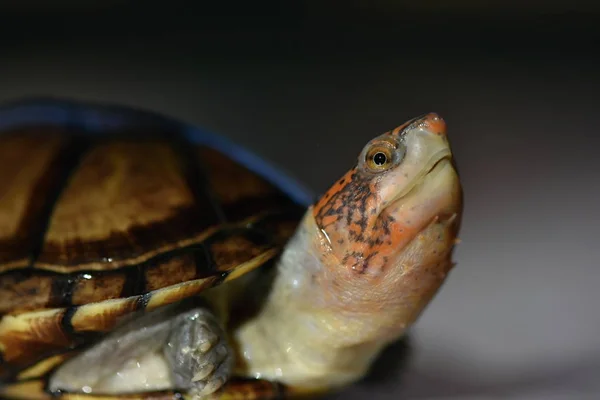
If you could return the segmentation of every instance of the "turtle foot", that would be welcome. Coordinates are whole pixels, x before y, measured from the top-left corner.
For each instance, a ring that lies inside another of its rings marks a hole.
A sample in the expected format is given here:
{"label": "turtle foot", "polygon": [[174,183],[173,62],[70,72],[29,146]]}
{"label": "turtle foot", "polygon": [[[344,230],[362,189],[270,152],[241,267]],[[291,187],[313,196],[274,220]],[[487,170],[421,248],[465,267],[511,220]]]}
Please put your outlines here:
{"label": "turtle foot", "polygon": [[177,329],[173,329],[164,350],[166,358],[170,365],[175,385],[179,388],[186,389],[195,398],[200,398],[218,391],[230,377],[233,365],[233,354],[227,342],[226,335],[216,318],[208,310],[198,309],[184,315],[177,325]]}

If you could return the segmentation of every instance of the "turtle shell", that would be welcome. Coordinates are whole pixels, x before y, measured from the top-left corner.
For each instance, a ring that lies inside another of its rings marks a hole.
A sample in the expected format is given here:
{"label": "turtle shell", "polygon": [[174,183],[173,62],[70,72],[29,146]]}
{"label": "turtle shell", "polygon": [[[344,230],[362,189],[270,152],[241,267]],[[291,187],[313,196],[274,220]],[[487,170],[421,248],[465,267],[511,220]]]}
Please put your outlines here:
{"label": "turtle shell", "polygon": [[[18,398],[46,398],[45,381],[53,369],[110,330],[124,317],[136,311],[149,310],[196,295],[206,289],[235,278],[274,259],[294,231],[304,211],[308,198],[306,191],[247,151],[219,137],[157,115],[141,111],[58,101],[38,101],[10,105],[0,109],[0,380],[0,395]],[[239,394],[243,385],[232,383],[229,388]],[[70,398],[86,398],[83,394],[65,394]],[[254,383],[253,396],[259,395]]]}

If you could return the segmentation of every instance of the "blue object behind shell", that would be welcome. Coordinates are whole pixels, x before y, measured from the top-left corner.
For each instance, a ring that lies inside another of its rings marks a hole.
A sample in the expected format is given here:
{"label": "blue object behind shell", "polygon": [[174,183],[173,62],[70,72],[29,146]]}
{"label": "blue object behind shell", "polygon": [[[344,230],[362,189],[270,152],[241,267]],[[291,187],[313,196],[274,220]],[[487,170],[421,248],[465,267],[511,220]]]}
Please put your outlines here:
{"label": "blue object behind shell", "polygon": [[75,101],[52,99],[42,99],[14,102],[0,107],[0,131],[36,124],[51,124],[77,128],[89,134],[96,134],[100,135],[111,130],[144,126],[162,127],[181,132],[191,141],[198,144],[202,144],[223,152],[233,159],[262,176],[277,186],[300,204],[308,206],[313,199],[313,194],[306,188],[253,153],[223,137],[194,126],[164,116],[157,113],[126,107],[86,103]]}

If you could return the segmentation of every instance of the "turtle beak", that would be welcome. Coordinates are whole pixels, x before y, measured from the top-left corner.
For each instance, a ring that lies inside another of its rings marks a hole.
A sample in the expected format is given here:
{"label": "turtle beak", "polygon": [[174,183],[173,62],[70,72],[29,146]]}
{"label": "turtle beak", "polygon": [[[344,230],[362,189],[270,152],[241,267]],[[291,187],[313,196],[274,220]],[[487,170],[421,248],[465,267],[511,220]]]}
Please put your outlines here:
{"label": "turtle beak", "polygon": [[[424,179],[432,174],[436,175],[448,164],[453,170],[452,161],[452,154],[446,132],[446,125],[442,118],[434,113],[430,113],[408,125],[401,131],[391,133],[399,135],[407,150],[404,158],[397,168],[387,174],[380,184],[381,196],[384,201],[382,205],[384,209],[391,204],[395,204],[409,196],[422,184]],[[444,179],[449,179],[458,185],[458,180],[448,176]]]}

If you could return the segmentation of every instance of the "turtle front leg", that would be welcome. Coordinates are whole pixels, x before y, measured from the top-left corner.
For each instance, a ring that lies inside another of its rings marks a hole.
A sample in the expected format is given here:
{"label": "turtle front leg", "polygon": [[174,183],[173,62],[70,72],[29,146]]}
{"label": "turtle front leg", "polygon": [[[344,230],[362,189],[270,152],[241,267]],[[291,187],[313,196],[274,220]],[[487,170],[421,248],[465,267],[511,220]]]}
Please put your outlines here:
{"label": "turtle front leg", "polygon": [[233,367],[233,359],[232,352],[226,340],[226,336],[219,323],[212,313],[205,309],[197,309],[181,316],[176,325],[176,329],[172,329],[168,340],[163,349],[165,357],[170,366],[175,387],[184,388],[195,397],[199,397],[213,393],[222,387],[229,377]]}
{"label": "turtle front leg", "polygon": [[226,335],[218,320],[207,306],[199,303],[197,298],[192,300],[159,308],[126,321],[98,343],[69,360],[55,371],[49,382],[49,389],[54,392],[82,392],[96,394],[138,393],[157,390],[174,389],[188,392],[196,398],[216,392],[228,379],[233,367],[233,353],[227,341]]}

